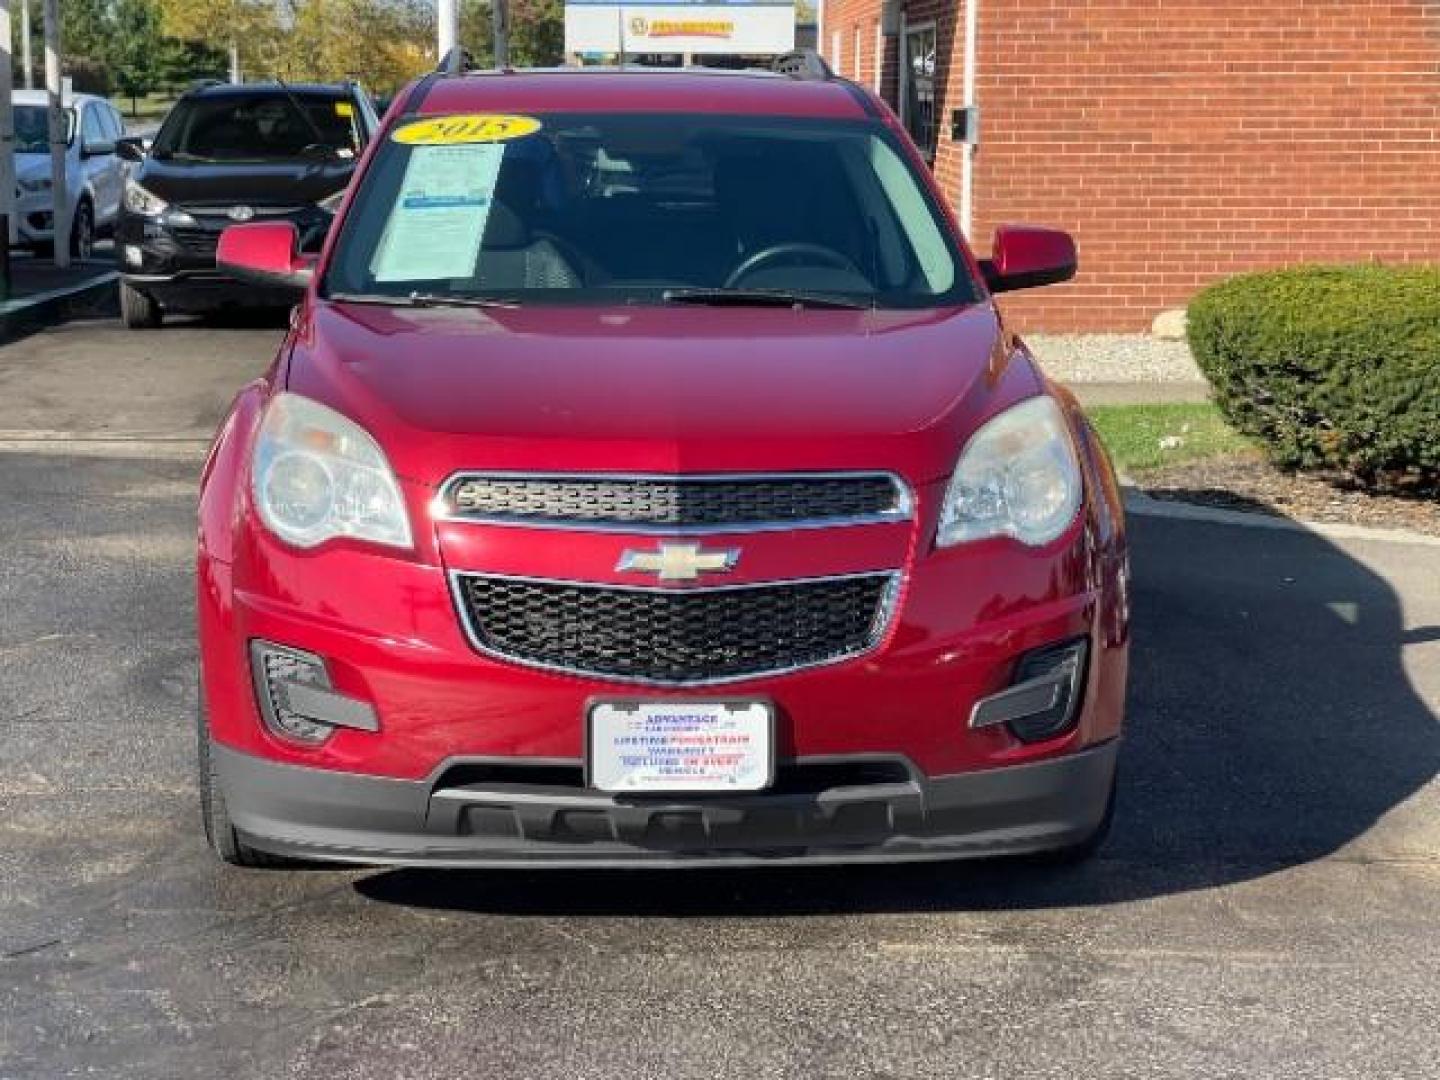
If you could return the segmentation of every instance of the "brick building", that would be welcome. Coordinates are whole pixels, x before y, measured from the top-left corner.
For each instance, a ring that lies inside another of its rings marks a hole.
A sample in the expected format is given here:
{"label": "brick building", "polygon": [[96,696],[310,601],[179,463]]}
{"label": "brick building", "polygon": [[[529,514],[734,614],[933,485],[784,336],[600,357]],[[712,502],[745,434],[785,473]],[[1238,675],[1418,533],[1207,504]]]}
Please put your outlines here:
{"label": "brick building", "polygon": [[825,0],[819,32],[821,52],[836,71],[879,89],[931,157],[939,180],[960,211],[965,146],[951,139],[951,115],[965,103],[966,4],[974,4],[974,97],[980,112],[980,143],[974,154],[971,234],[982,251],[997,221],[1026,221],[1069,228],[1080,245],[1082,269],[1074,283],[1007,299],[1007,308],[1024,328],[1054,330],[1132,330],[1146,328],[1161,310],[1182,305],[1202,285],[1240,271],[1306,261],[1440,261],[1440,0],[930,0]]}

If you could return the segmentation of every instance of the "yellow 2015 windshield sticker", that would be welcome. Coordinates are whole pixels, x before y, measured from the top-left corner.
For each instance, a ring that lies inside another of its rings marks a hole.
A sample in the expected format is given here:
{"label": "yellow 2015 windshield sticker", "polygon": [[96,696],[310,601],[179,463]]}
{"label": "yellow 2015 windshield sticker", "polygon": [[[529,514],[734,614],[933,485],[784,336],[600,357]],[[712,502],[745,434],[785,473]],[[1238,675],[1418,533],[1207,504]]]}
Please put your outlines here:
{"label": "yellow 2015 windshield sticker", "polygon": [[411,121],[400,126],[392,133],[392,140],[404,144],[418,146],[446,146],[510,141],[532,134],[541,128],[541,122],[534,117],[499,114],[461,114]]}

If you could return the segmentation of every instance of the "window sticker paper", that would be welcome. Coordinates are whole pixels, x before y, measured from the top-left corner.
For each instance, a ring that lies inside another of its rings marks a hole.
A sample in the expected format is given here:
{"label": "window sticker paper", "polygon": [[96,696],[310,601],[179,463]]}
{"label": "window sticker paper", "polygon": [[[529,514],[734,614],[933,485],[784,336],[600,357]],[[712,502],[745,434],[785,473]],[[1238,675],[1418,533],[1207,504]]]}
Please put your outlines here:
{"label": "window sticker paper", "polygon": [[504,151],[503,145],[487,143],[454,145],[417,145],[411,154],[398,198],[392,209],[371,269],[377,282],[416,281],[473,277]]}

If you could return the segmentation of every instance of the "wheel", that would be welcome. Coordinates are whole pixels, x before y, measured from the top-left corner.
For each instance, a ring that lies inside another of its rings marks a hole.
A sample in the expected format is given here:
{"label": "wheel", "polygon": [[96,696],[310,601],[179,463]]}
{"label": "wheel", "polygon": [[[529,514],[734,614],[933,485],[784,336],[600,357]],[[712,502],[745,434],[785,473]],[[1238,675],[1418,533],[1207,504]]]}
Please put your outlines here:
{"label": "wheel", "polygon": [[240,840],[230,819],[222,790],[215,774],[211,749],[213,744],[201,690],[197,710],[197,741],[198,787],[203,825],[207,841],[218,858],[229,865],[250,868],[283,868],[301,865],[297,862],[254,849]]}
{"label": "wheel", "polygon": [[147,329],[159,327],[162,320],[162,314],[158,303],[150,296],[121,281],[119,288],[120,307],[122,319],[126,327],[132,329]]}
{"label": "wheel", "polygon": [[89,259],[93,253],[95,237],[95,220],[93,207],[87,199],[82,199],[77,206],[71,228],[70,249],[73,257],[83,260]]}

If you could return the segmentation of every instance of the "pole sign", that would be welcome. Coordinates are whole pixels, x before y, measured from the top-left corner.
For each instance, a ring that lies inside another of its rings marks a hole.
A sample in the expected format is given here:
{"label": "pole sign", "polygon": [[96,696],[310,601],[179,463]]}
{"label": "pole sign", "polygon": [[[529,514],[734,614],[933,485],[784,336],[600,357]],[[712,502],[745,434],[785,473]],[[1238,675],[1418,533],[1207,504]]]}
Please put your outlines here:
{"label": "pole sign", "polygon": [[617,3],[613,0],[567,0],[565,7],[565,50],[567,55],[594,53],[634,55],[661,53],[779,55],[793,50],[795,37],[795,8],[793,0],[732,0],[717,2],[683,0],[643,3]]}

